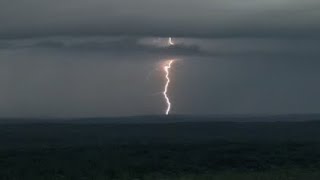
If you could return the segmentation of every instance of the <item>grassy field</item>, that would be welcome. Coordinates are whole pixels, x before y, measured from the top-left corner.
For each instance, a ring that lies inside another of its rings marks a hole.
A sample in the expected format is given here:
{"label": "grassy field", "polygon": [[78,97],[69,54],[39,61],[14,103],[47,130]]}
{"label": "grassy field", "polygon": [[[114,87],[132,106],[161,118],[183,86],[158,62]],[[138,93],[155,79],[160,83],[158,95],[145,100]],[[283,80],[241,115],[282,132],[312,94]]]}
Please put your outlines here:
{"label": "grassy field", "polygon": [[106,179],[174,179],[188,180],[195,179],[217,179],[221,180],[242,179],[248,180],[253,179],[291,179],[320,179],[320,122],[299,122],[291,123],[287,122],[259,123],[248,122],[238,123],[202,122],[200,123],[173,123],[151,124],[53,124],[49,123],[41,124],[0,124],[0,180],[35,180],[39,179],[48,180],[72,179],[76,180],[87,179],[93,180]]}

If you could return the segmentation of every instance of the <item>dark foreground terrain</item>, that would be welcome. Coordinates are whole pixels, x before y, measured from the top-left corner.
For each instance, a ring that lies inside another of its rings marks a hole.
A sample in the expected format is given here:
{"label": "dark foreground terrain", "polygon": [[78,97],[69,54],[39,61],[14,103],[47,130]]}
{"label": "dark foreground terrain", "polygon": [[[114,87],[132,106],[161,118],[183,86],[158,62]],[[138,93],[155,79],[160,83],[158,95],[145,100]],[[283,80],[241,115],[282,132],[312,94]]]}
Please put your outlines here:
{"label": "dark foreground terrain", "polygon": [[242,180],[298,179],[305,180],[320,179],[320,121],[292,122],[208,122],[204,121],[194,122],[169,122],[165,120],[161,123],[157,122],[150,123],[144,122],[136,123],[124,122],[120,123],[108,122],[101,119],[90,122],[90,120],[49,122],[43,123],[24,123],[20,122],[0,124],[0,180],[55,180],[72,179],[76,180],[139,179],[155,180],[160,179],[171,179],[190,180],[197,179]]}

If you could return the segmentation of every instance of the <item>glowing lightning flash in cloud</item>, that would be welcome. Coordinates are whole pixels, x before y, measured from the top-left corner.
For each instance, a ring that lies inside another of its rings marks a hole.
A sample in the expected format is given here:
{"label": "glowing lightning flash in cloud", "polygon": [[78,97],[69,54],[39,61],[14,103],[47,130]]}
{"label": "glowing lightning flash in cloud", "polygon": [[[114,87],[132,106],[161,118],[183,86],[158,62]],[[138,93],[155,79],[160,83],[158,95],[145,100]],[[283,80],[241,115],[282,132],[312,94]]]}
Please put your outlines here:
{"label": "glowing lightning flash in cloud", "polygon": [[174,42],[173,42],[171,37],[170,36],[168,42],[169,46],[174,45]]}
{"label": "glowing lightning flash in cloud", "polygon": [[167,104],[167,108],[165,114],[168,115],[170,111],[171,107],[171,103],[169,98],[167,94],[169,85],[170,83],[170,70],[172,63],[176,60],[169,60],[168,62],[163,68],[166,74],[166,82],[163,93],[164,96]]}

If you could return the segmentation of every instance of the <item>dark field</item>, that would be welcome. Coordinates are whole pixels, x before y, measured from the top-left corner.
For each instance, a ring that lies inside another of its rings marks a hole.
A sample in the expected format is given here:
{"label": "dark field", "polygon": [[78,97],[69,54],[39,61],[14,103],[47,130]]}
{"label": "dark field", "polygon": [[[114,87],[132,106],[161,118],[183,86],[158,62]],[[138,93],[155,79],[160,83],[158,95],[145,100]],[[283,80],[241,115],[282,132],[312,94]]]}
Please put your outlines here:
{"label": "dark field", "polygon": [[250,179],[320,179],[320,121],[296,122],[202,122],[127,123],[106,123],[102,120],[90,123],[86,119],[79,124],[74,121],[55,123],[22,123],[0,124],[0,180],[35,180],[40,179],[49,180],[72,179],[76,180],[87,179],[93,180],[108,179],[209,179]]}

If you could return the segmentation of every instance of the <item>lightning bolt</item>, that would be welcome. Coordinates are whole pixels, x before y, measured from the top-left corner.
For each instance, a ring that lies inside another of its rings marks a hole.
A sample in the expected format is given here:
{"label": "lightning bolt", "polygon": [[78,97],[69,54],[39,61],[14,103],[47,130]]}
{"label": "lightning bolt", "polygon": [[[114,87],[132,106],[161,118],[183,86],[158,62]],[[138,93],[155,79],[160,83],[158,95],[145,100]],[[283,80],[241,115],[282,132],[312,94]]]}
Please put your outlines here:
{"label": "lightning bolt", "polygon": [[166,115],[168,115],[170,111],[171,107],[171,104],[170,99],[167,94],[168,93],[168,89],[170,82],[170,70],[172,63],[176,60],[169,60],[168,62],[163,68],[165,72],[166,82],[163,93],[165,99],[167,104],[167,108],[165,112]]}
{"label": "lightning bolt", "polygon": [[171,37],[169,37],[168,44],[170,46],[174,45],[174,42],[173,42]]}

